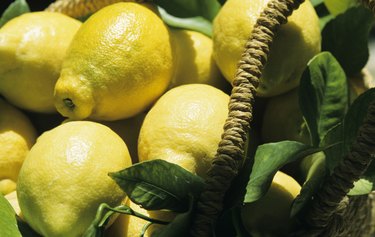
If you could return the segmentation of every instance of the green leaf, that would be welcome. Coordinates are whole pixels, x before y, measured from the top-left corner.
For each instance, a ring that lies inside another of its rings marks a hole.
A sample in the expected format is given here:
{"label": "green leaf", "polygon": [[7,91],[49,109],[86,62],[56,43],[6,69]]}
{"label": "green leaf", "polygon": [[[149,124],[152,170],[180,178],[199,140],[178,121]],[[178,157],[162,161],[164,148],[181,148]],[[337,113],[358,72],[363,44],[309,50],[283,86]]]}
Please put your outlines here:
{"label": "green leaf", "polygon": [[312,155],[305,157],[301,163],[301,168],[306,171],[306,178],[300,193],[296,198],[293,203],[291,211],[291,216],[294,216],[300,213],[301,210],[306,206],[318,189],[324,180],[326,172],[325,163],[325,156],[323,152],[319,152]]}
{"label": "green leaf", "polygon": [[363,178],[355,182],[353,187],[348,194],[353,196],[356,195],[363,195],[371,193],[374,189],[374,185],[375,177],[371,177],[374,179],[370,180]]}
{"label": "green leaf", "polygon": [[200,16],[210,21],[212,21],[221,7],[220,3],[216,0],[160,0],[155,0],[156,4],[164,9],[170,14],[177,17],[184,18]]}
{"label": "green leaf", "polygon": [[248,237],[249,235],[244,226],[243,225],[241,217],[241,207],[239,206],[235,206],[235,207],[227,209],[225,209],[223,213],[220,217],[216,225],[215,233],[215,237],[226,237],[230,236],[235,237]]}
{"label": "green leaf", "polygon": [[10,204],[4,196],[0,194],[0,236],[13,237],[21,237],[21,233],[19,232],[17,223],[16,214],[14,210]]}
{"label": "green leaf", "polygon": [[312,4],[314,7],[324,2],[324,0],[310,0]]}
{"label": "green leaf", "polygon": [[171,222],[164,228],[159,231],[152,234],[152,237],[169,237],[173,236],[186,237],[190,237],[191,221],[193,212],[195,205],[195,199],[191,196],[190,195],[189,204],[189,208],[187,212],[181,213],[176,216],[172,222]]}
{"label": "green leaf", "polygon": [[212,26],[211,22],[204,18],[199,16],[186,18],[179,18],[167,13],[165,10],[160,7],[158,7],[161,17],[166,24],[172,27],[173,27],[190,30],[199,32],[204,34],[211,38],[212,35]]}
{"label": "green leaf", "polygon": [[0,19],[0,27],[1,27],[7,22],[12,19],[25,13],[30,12],[30,9],[26,1],[24,0],[16,0],[11,4],[10,4],[8,8],[5,10]]}
{"label": "green leaf", "polygon": [[359,128],[363,123],[367,113],[368,108],[371,102],[375,100],[375,88],[371,88],[356,98],[349,108],[344,120],[344,149],[346,153],[349,152],[351,146],[355,140],[357,136]]}
{"label": "green leaf", "polygon": [[277,171],[283,166],[288,163],[299,159],[305,157],[318,151],[319,149],[297,142],[293,141],[281,141],[283,142],[270,143],[259,146],[256,152],[255,157],[254,163],[248,184],[247,185],[244,201],[246,203],[254,202],[263,196],[268,190],[272,182],[272,180]]}
{"label": "green leaf", "polygon": [[322,32],[322,51],[328,51],[332,53],[340,64],[348,76],[352,76],[360,72],[367,62],[369,57],[368,40],[370,30],[373,24],[374,18],[371,11],[363,6],[351,8],[344,13],[339,15],[326,24]]}
{"label": "green leaf", "polygon": [[309,63],[307,68],[304,72],[301,79],[299,90],[299,102],[300,108],[309,128],[311,139],[313,146],[318,146],[321,140],[331,128],[341,122],[346,112],[348,103],[348,93],[346,75],[337,61],[329,52],[322,52],[314,57]]}
{"label": "green leaf", "polygon": [[153,160],[149,161],[138,163],[130,167],[115,173],[108,173],[126,193],[133,202],[148,210],[152,210],[169,209],[175,211],[182,211],[186,209],[188,205],[188,199],[189,195],[197,196],[202,191],[204,183],[203,179],[191,173],[177,165],[163,160]]}
{"label": "green leaf", "polygon": [[343,127],[343,123],[342,123],[335,125],[332,129],[331,128],[323,139],[320,146],[323,147],[330,147],[324,151],[326,158],[326,167],[331,173],[335,167],[340,163],[343,158],[345,154],[345,152],[343,148],[344,134]]}
{"label": "green leaf", "polygon": [[324,0],[324,4],[325,4],[327,8],[330,12],[332,14],[335,16],[339,14],[344,12],[351,7],[358,5],[358,1],[356,0]]}

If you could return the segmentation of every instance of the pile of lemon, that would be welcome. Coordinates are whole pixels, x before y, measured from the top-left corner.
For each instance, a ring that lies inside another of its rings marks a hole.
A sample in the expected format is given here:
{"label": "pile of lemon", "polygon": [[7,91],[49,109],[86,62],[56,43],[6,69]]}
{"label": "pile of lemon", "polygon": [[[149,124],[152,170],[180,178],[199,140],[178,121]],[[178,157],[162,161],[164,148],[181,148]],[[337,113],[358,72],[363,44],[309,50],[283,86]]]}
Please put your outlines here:
{"label": "pile of lemon", "polygon": [[[197,32],[169,27],[162,21],[157,7],[152,4],[125,2],[110,5],[99,10],[82,23],[66,15],[50,12],[38,12],[26,13],[7,22],[0,30],[0,175],[0,192],[11,200],[18,214],[26,222],[39,234],[50,237],[60,236],[69,237],[81,236],[93,220],[99,205],[104,202],[112,206],[127,202],[125,194],[108,175],[142,161],[161,159],[177,164],[195,174],[204,177],[216,152],[227,116],[231,83],[234,78],[238,61],[255,22],[268,0],[229,0],[223,6],[213,22],[212,38]],[[297,87],[302,73],[308,61],[320,51],[320,32],[318,18],[310,1],[305,1],[280,30],[276,38],[258,90],[258,96],[267,97],[279,95]],[[278,172],[268,195],[257,203],[245,206],[242,211],[243,223],[250,230],[261,228],[283,232],[287,225],[289,206],[301,188],[292,177]],[[143,225],[142,219],[137,226],[135,217],[121,216],[108,231],[108,236],[137,236]],[[66,118],[61,124],[51,129],[41,131],[34,128],[34,121],[25,116],[30,113],[58,113]],[[268,211],[262,212],[264,203],[274,203]],[[163,216],[159,214],[159,218],[173,219],[173,213]],[[255,211],[258,215],[249,215]]]}

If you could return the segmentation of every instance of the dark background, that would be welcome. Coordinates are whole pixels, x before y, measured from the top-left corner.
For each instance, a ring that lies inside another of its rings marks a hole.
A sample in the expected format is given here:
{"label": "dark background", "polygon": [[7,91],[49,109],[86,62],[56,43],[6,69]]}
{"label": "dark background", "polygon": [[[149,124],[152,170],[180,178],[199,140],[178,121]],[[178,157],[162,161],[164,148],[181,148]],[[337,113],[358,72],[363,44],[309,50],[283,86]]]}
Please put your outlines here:
{"label": "dark background", "polygon": [[[52,0],[26,0],[26,1],[29,5],[32,11],[36,11],[45,9],[51,2],[55,2]],[[15,0],[0,0],[1,1],[0,8],[0,13],[1,13]]]}

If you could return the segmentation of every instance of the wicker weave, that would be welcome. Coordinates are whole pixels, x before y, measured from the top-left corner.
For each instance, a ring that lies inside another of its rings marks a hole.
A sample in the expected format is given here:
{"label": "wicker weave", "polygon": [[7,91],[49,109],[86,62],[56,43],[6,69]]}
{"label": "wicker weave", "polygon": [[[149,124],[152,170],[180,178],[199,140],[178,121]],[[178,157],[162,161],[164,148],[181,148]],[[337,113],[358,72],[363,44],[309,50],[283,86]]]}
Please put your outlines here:
{"label": "wicker weave", "polygon": [[[238,66],[236,77],[233,83],[233,88],[229,105],[229,113],[224,128],[224,132],[216,155],[206,180],[206,187],[199,200],[190,235],[197,237],[212,236],[212,227],[222,211],[224,195],[241,167],[246,139],[252,117],[255,92],[258,86],[260,77],[269,53],[273,38],[279,27],[286,22],[288,17],[305,0],[271,0],[267,7],[260,16],[247,43],[243,54]],[[371,209],[372,197],[368,195],[348,197],[347,193],[356,181],[365,171],[371,161],[371,155],[375,153],[375,104],[370,106],[367,119],[361,128],[357,139],[350,152],[323,185],[318,195],[314,197],[311,207],[305,219],[305,228],[292,236],[325,236],[329,237],[342,236],[356,236],[360,237],[369,236],[371,229]],[[102,7],[120,1],[118,0],[59,0],[50,6],[47,10],[61,12],[74,17],[82,17],[96,11]],[[360,0],[365,5],[375,12],[375,0]]]}

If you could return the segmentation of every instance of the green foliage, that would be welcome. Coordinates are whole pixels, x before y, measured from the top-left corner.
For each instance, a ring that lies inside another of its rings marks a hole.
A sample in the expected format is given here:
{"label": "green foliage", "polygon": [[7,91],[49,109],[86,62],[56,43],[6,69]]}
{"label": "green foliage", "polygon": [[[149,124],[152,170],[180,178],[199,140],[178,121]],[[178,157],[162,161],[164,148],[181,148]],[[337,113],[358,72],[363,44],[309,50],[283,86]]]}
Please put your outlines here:
{"label": "green foliage", "polygon": [[323,0],[324,2],[324,3],[329,10],[331,14],[335,16],[339,14],[343,13],[351,7],[358,5],[358,1],[356,0]]}
{"label": "green foliage", "polygon": [[5,10],[0,19],[0,27],[1,27],[7,22],[12,19],[25,13],[30,12],[29,6],[25,0],[16,0]]}
{"label": "green foliage", "polygon": [[133,202],[140,205],[148,210],[154,210],[167,209],[175,211],[184,211],[188,208],[189,195],[196,196],[202,191],[204,183],[202,179],[198,176],[194,175],[177,165],[163,160],[153,160],[145,162],[139,163],[118,172],[109,174],[126,193]]}
{"label": "green foliage", "polygon": [[318,150],[308,145],[293,141],[284,141],[276,143],[270,143],[259,146],[256,152],[255,157],[254,163],[248,184],[247,185],[245,197],[244,202],[247,203],[253,202],[259,199],[266,193],[270,186],[273,178],[277,171],[283,166],[288,163],[299,159],[307,156],[316,152]]}
{"label": "green foliage", "polygon": [[0,195],[0,229],[1,233],[0,234],[1,236],[12,237],[20,237],[22,236],[18,228],[16,216],[16,214],[12,207],[6,199],[1,193]]}
{"label": "green foliage", "polygon": [[334,57],[328,52],[322,52],[314,57],[309,63],[307,68],[304,72],[301,79],[299,91],[299,102],[301,111],[307,123],[310,132],[312,144],[314,146],[318,146],[324,136],[332,127],[341,122],[346,112],[348,103],[348,93],[346,77],[344,72]]}
{"label": "green foliage", "polygon": [[326,24],[322,32],[322,50],[331,52],[340,64],[348,76],[352,76],[361,71],[361,70],[366,64],[369,58],[368,41],[369,33],[374,21],[373,15],[371,11],[363,6],[357,6],[349,9],[343,13],[337,16]]}

